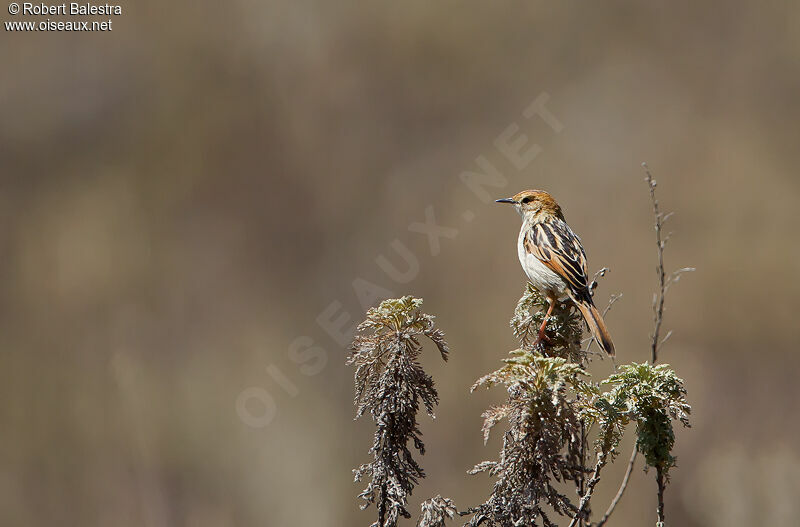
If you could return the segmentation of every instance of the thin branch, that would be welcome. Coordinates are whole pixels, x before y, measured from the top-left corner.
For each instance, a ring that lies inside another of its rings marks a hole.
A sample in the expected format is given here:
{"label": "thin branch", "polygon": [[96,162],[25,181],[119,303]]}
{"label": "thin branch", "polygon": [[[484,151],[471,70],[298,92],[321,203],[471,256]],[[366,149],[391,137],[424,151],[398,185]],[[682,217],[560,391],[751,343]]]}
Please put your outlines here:
{"label": "thin branch", "polygon": [[602,527],[610,517],[623,495],[626,488],[635,463],[636,458],[638,453],[636,445],[634,445],[626,471],[621,484],[617,493],[600,521],[596,525],[596,527]]}
{"label": "thin branch", "polygon": [[579,506],[569,526],[570,527],[574,527],[583,519],[585,512],[593,493],[595,487],[600,479],[600,473],[607,461],[607,454],[601,453],[598,456],[598,461],[596,465],[592,476],[588,483],[586,492],[582,497],[580,501]]}
{"label": "thin branch", "polygon": [[673,330],[669,330],[671,331],[668,331],[664,338],[660,341],[659,346],[659,347],[663,347],[664,343],[673,335]]}
{"label": "thin branch", "polygon": [[[580,466],[585,468],[586,456],[586,448],[587,436],[585,423],[582,419],[581,424],[581,435],[580,458]],[[582,470],[578,485],[579,496],[583,496],[585,492],[586,481]],[[585,527],[584,517],[579,519],[579,527]],[[580,398],[579,394],[577,398]]]}
{"label": "thin branch", "polygon": [[623,294],[619,293],[621,294],[612,294],[609,300],[607,305],[604,309],[602,313],[603,317],[605,317],[607,313],[611,310],[612,307],[617,301],[623,297]]}
{"label": "thin branch", "polygon": [[651,350],[652,364],[655,365],[658,359],[659,341],[659,335],[663,319],[663,315],[665,296],[667,285],[666,275],[664,267],[664,249],[666,241],[662,239],[662,229],[665,216],[660,211],[658,201],[655,194],[657,184],[650,171],[646,163],[643,163],[646,175],[645,179],[648,184],[654,215],[654,224],[656,235],[658,260],[658,264],[656,269],[659,282],[659,289],[653,304],[654,316],[654,329],[652,337]]}
{"label": "thin branch", "polygon": [[679,269],[670,274],[667,280],[666,288],[665,289],[665,294],[667,290],[668,291],[672,284],[678,282],[683,274],[688,272],[692,272],[696,270],[696,268],[690,267],[684,267],[686,268]]}
{"label": "thin branch", "polygon": [[664,496],[663,498],[665,487],[664,476],[663,471],[661,466],[656,466],[657,473],[658,497],[657,516],[658,520],[657,527],[663,527],[665,522],[664,509]]}

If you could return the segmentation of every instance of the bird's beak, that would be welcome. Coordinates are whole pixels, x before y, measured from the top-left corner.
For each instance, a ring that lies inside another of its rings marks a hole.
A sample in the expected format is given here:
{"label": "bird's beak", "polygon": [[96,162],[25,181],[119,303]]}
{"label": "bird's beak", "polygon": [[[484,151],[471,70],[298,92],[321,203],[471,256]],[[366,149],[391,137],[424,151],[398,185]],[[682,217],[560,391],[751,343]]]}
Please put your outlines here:
{"label": "bird's beak", "polygon": [[501,199],[497,199],[496,202],[499,203],[507,203],[516,204],[517,202],[511,198],[505,198]]}

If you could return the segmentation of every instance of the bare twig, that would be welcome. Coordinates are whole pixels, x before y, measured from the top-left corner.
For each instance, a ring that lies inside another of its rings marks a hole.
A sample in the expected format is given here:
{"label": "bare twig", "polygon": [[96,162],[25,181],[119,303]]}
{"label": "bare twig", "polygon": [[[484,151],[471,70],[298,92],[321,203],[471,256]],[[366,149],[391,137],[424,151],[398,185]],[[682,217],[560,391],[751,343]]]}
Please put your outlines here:
{"label": "bare twig", "polygon": [[686,267],[677,270],[671,273],[668,278],[665,290],[665,294],[669,290],[670,286],[674,283],[678,282],[683,274],[688,272],[692,272],[696,270],[695,268],[691,267]]}
{"label": "bare twig", "polygon": [[623,297],[623,294],[619,293],[621,294],[612,294],[609,300],[607,305],[604,309],[602,313],[603,317],[610,311],[612,307],[617,301]]}
{"label": "bare twig", "polygon": [[664,511],[664,500],[663,496],[665,488],[664,476],[662,466],[656,466],[657,474],[656,481],[657,479],[658,492],[657,521],[657,527],[663,527],[665,522]]}
{"label": "bare twig", "polygon": [[654,219],[654,226],[656,234],[658,262],[656,270],[659,282],[659,289],[657,293],[654,297],[653,307],[654,315],[654,329],[652,337],[651,350],[652,364],[656,364],[658,359],[659,341],[659,334],[663,319],[663,313],[665,297],[667,286],[666,274],[664,268],[664,249],[667,241],[662,238],[662,229],[665,219],[669,217],[669,214],[665,216],[660,212],[658,201],[655,194],[657,184],[650,172],[649,168],[645,162],[643,165],[646,175],[645,179],[648,184],[653,207]]}
{"label": "bare twig", "polygon": [[635,444],[634,446],[622,482],[618,491],[602,518],[596,525],[596,527],[602,527],[607,521],[621,499],[628,484],[629,479],[633,469],[638,452]]}
{"label": "bare twig", "polygon": [[[580,466],[585,468],[586,458],[586,450],[587,434],[585,422],[581,421],[581,435],[580,458]],[[582,472],[578,482],[578,490],[580,497],[584,496],[586,483],[585,477]],[[579,527],[584,527],[585,525],[584,518],[579,519]]]}
{"label": "bare twig", "polygon": [[673,335],[673,331],[671,330],[669,331],[668,331],[664,338],[660,341],[659,346],[660,347],[662,347],[665,342]]}
{"label": "bare twig", "polygon": [[598,454],[598,460],[591,478],[588,482],[586,492],[582,497],[580,501],[579,506],[569,526],[570,527],[575,527],[583,519],[586,509],[591,498],[595,487],[600,479],[600,472],[607,462],[608,454],[602,453],[602,452]]}
{"label": "bare twig", "polygon": [[658,263],[656,270],[659,282],[658,292],[654,296],[653,304],[654,318],[654,329],[651,344],[651,351],[652,365],[657,363],[659,350],[671,335],[670,331],[663,340],[659,341],[659,334],[662,326],[665,297],[670,285],[678,281],[683,273],[694,271],[695,268],[688,267],[677,270],[667,276],[664,265],[664,248],[672,233],[663,236],[663,225],[674,213],[662,213],[659,208],[659,204],[655,194],[657,183],[653,177],[646,163],[642,163],[646,175],[645,179],[648,184],[653,210],[657,245]]}

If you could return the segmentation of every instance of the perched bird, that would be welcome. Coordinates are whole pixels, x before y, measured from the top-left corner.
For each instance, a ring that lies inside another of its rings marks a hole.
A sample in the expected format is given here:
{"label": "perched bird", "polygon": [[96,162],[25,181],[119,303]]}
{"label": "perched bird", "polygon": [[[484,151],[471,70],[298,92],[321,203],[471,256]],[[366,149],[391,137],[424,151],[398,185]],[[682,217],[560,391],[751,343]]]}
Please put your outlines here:
{"label": "perched bird", "polygon": [[545,331],[547,321],[553,310],[556,302],[567,297],[573,301],[580,311],[596,341],[610,355],[614,356],[615,348],[602,316],[595,306],[590,293],[585,252],[579,238],[566,223],[560,206],[548,192],[537,190],[525,190],[510,198],[498,199],[497,203],[512,203],[524,220],[518,239],[518,254],[520,262],[531,283],[548,301],[549,308],[538,334],[537,344],[549,341]]}

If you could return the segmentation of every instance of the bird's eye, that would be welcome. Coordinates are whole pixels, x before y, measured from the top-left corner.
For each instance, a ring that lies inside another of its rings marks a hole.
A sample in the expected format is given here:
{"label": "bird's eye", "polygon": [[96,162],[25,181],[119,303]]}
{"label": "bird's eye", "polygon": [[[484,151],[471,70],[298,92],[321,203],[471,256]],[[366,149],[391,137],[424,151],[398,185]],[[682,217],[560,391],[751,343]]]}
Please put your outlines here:
{"label": "bird's eye", "polygon": [[530,197],[526,197],[521,200],[521,202],[524,204],[530,203],[531,199]]}

